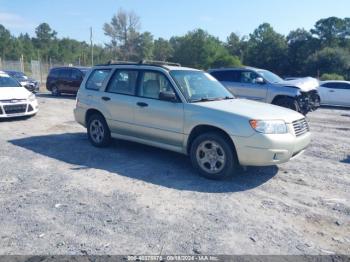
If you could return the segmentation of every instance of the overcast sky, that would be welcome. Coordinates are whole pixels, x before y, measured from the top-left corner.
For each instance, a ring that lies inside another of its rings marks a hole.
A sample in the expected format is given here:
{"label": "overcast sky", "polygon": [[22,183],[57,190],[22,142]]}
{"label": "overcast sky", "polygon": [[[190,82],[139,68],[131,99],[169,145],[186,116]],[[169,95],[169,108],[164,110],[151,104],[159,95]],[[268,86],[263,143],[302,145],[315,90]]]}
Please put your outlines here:
{"label": "overcast sky", "polygon": [[142,31],[149,31],[156,37],[169,38],[174,35],[183,35],[188,31],[198,28],[202,28],[223,40],[232,32],[242,35],[249,35],[260,23],[269,22],[279,33],[286,34],[291,30],[301,27],[309,30],[321,18],[336,16],[343,18],[350,15],[350,0],[251,0],[247,1],[239,0],[100,0],[96,1],[78,0],[0,0],[0,22],[15,35],[25,31],[34,36],[35,27],[42,22],[47,22],[57,32],[59,37],[68,37],[76,39],[89,41],[89,27],[92,26],[94,30],[94,41],[99,44],[108,41],[103,32],[102,27],[104,23],[109,21],[119,8],[136,12],[141,17]]}

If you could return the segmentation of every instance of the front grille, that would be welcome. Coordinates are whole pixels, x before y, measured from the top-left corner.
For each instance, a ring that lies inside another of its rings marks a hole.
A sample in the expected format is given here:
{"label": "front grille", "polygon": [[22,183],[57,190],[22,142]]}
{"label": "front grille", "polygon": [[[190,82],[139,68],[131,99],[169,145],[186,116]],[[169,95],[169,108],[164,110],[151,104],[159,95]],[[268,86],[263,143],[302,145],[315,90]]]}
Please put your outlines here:
{"label": "front grille", "polygon": [[25,104],[18,104],[14,105],[4,105],[4,110],[6,114],[10,114],[25,113],[26,111],[26,109],[27,105]]}
{"label": "front grille", "polygon": [[8,99],[6,100],[0,100],[1,103],[13,103],[24,102],[27,100],[25,99]]}
{"label": "front grille", "polygon": [[310,131],[308,123],[304,117],[303,119],[297,120],[292,123],[293,124],[294,132],[297,137],[302,135]]}

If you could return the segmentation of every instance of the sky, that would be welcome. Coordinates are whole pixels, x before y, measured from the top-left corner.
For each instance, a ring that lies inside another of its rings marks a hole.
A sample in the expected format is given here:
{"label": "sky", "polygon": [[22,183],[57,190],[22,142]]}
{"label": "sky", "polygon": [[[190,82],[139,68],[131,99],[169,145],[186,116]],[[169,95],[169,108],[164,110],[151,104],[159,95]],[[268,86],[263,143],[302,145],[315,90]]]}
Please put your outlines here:
{"label": "sky", "polygon": [[104,34],[102,29],[104,22],[109,22],[114,14],[121,8],[127,11],[134,11],[141,19],[141,31],[150,31],[156,38],[161,37],[168,39],[172,36],[180,36],[193,29],[201,28],[224,41],[231,32],[235,32],[241,36],[248,35],[262,23],[267,22],[271,24],[276,31],[286,35],[289,31],[299,28],[311,29],[318,19],[334,16],[342,18],[350,16],[350,0],[97,0],[0,0],[0,23],[10,30],[12,34],[17,35],[22,32],[26,32],[33,36],[35,31],[35,27],[45,21],[58,33],[58,37],[67,37],[79,40],[89,41],[90,37],[89,27],[93,27],[94,37],[94,42],[100,44],[108,42],[108,38]]}

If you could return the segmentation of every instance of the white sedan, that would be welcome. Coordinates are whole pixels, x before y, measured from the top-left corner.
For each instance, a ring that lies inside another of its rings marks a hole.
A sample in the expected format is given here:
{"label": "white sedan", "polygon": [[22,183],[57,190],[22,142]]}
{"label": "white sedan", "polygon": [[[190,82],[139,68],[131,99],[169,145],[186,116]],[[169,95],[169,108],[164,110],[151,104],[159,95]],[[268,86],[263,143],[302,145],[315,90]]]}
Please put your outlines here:
{"label": "white sedan", "polygon": [[324,82],[320,82],[319,93],[321,100],[321,104],[323,105],[342,106],[346,107],[350,107],[350,82],[346,81],[322,81]]}
{"label": "white sedan", "polygon": [[38,111],[38,103],[35,95],[30,92],[25,88],[20,85],[18,81],[12,78],[7,74],[1,71],[0,72],[0,119],[5,118],[35,115]]}

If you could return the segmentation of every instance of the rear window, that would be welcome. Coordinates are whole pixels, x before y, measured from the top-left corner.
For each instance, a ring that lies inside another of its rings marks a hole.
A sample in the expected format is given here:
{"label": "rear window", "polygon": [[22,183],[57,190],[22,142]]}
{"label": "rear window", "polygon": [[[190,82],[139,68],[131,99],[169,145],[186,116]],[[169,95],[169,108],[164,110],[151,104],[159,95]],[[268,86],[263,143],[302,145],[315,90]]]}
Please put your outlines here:
{"label": "rear window", "polygon": [[110,69],[99,69],[95,70],[91,73],[89,78],[86,83],[85,88],[91,90],[99,90],[103,85],[107,79],[111,71]]}

